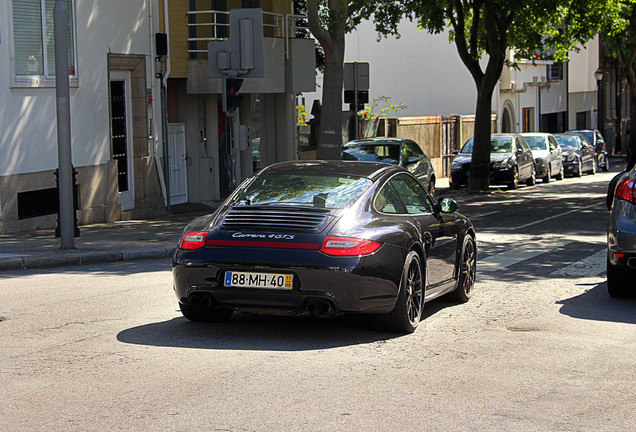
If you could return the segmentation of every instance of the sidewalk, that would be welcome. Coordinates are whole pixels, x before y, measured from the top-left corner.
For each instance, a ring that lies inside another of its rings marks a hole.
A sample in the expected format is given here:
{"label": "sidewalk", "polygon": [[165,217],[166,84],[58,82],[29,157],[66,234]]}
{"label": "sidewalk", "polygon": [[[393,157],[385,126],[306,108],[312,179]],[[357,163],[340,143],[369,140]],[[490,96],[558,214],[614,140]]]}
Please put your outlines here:
{"label": "sidewalk", "polygon": [[113,262],[164,258],[172,255],[182,232],[188,222],[198,216],[213,212],[214,208],[201,205],[174,206],[173,214],[156,219],[123,221],[111,223],[80,226],[80,236],[74,239],[75,250],[60,250],[61,239],[54,236],[54,230],[41,230],[33,232],[10,234],[0,234],[0,271],[84,265]]}

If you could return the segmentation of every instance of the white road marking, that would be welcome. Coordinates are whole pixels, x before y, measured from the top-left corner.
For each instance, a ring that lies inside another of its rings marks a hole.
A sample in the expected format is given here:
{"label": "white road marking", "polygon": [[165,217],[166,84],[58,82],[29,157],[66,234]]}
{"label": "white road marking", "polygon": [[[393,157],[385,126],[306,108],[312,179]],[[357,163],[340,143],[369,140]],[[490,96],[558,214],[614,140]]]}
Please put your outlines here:
{"label": "white road marking", "polygon": [[587,277],[596,276],[606,271],[607,249],[603,249],[598,252],[581,260],[563,268],[552,272],[551,275],[558,276]]}
{"label": "white road marking", "polygon": [[492,212],[486,213],[478,215],[472,216],[469,217],[470,220],[481,218],[495,214],[500,213],[502,212],[500,211],[494,211]]}
{"label": "white road marking", "polygon": [[599,207],[605,207],[605,202],[599,203],[595,205],[583,208],[579,208],[547,217],[542,219],[527,223],[523,225],[512,227],[497,227],[496,230],[509,231],[514,231],[545,222],[549,220],[584,210]]}
{"label": "white road marking", "polygon": [[549,238],[539,241],[531,241],[522,246],[497,254],[488,257],[478,261],[478,272],[492,272],[500,270],[515,264],[535,257],[572,242],[570,239],[560,238]]}

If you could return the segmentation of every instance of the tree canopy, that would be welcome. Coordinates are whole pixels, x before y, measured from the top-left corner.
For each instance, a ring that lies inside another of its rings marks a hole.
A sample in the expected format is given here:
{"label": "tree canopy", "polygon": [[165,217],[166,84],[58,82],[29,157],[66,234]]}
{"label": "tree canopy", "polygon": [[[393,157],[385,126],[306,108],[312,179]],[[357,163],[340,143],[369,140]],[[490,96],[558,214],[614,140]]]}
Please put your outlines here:
{"label": "tree canopy", "polygon": [[618,13],[620,9],[619,0],[498,0],[403,0],[399,2],[384,0],[365,2],[362,15],[370,18],[372,13],[377,31],[382,36],[397,35],[398,22],[405,18],[416,22],[419,27],[431,33],[439,33],[448,28],[462,61],[475,81],[477,96],[474,147],[468,188],[472,190],[487,190],[489,185],[490,155],[490,124],[492,95],[507,59],[506,54],[509,49],[521,52],[542,52],[550,50],[561,58],[565,58],[570,51],[578,48],[594,36],[605,23],[612,21],[620,23]]}

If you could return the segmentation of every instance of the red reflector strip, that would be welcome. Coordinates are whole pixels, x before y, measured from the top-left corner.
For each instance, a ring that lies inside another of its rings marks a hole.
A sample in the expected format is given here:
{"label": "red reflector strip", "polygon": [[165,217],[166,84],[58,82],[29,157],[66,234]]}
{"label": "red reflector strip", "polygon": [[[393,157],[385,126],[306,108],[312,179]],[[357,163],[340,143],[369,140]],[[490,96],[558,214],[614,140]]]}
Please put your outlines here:
{"label": "red reflector strip", "polygon": [[254,241],[232,240],[222,240],[208,239],[206,243],[207,246],[225,246],[244,247],[267,248],[297,249],[317,250],[320,249],[320,244],[302,243],[288,243],[265,241]]}

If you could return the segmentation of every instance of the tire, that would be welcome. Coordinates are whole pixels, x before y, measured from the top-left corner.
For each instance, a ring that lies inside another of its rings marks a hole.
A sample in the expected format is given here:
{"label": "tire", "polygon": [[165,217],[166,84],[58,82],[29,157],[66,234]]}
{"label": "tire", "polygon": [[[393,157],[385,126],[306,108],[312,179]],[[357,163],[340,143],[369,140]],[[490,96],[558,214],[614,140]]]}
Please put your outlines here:
{"label": "tire", "polygon": [[592,161],[592,162],[590,171],[587,172],[591,175],[592,175],[596,174],[597,170],[597,164],[595,160]]}
{"label": "tire", "polygon": [[411,333],[415,331],[420,320],[424,303],[425,279],[422,269],[421,261],[417,252],[411,251],[406,257],[401,278],[397,300],[393,310],[389,313],[376,315],[376,322],[381,329],[389,332],[406,333]]}
{"label": "tire", "polygon": [[477,250],[475,240],[471,235],[467,234],[464,239],[459,264],[459,272],[456,289],[449,294],[449,299],[458,303],[466,303],[472,296],[476,275]]}
{"label": "tire", "polygon": [[628,286],[633,286],[633,279],[636,275],[636,272],[631,272],[628,270],[615,267],[611,263],[608,258],[607,263],[607,285],[609,296],[616,298],[623,298],[632,297],[636,294],[636,290],[632,289],[628,289]]}
{"label": "tire", "polygon": [[581,177],[582,175],[582,169],[581,162],[579,159],[577,166],[577,168],[573,175],[576,177]]}
{"label": "tire", "polygon": [[532,168],[531,175],[526,181],[526,185],[529,186],[534,186],[536,183],[536,169],[533,163]]}
{"label": "tire", "polygon": [[609,171],[609,159],[607,156],[607,154],[603,154],[603,157],[604,163],[602,167],[602,171],[605,172]]}
{"label": "tire", "polygon": [[211,308],[193,307],[192,305],[179,303],[182,314],[188,320],[196,322],[225,322],[229,320],[233,313],[233,309],[221,308]]}
{"label": "tire", "polygon": [[548,164],[546,176],[542,178],[542,181],[545,183],[550,183],[552,175],[551,168],[551,166],[552,165]]}
{"label": "tire", "polygon": [[513,174],[512,179],[507,188],[513,190],[518,189],[519,185],[519,175],[518,168],[515,166],[513,169]]}
{"label": "tire", "polygon": [[559,181],[564,179],[564,168],[562,164],[561,163],[561,167],[559,172],[556,176],[556,179],[559,180]]}

